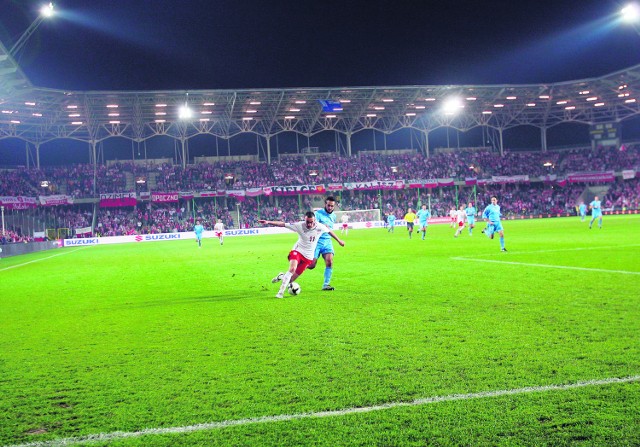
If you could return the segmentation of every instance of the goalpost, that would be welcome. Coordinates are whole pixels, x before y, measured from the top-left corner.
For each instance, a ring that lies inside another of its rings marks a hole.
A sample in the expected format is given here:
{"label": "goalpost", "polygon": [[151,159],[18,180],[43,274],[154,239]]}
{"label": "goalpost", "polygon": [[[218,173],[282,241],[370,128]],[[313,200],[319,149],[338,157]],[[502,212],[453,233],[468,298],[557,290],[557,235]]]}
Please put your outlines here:
{"label": "goalpost", "polygon": [[382,220],[381,215],[381,209],[367,209],[365,210],[335,211],[334,212],[336,216],[336,227],[338,228],[343,224],[342,216],[347,215],[348,219],[347,223],[351,226],[352,224],[357,223],[380,221]]}

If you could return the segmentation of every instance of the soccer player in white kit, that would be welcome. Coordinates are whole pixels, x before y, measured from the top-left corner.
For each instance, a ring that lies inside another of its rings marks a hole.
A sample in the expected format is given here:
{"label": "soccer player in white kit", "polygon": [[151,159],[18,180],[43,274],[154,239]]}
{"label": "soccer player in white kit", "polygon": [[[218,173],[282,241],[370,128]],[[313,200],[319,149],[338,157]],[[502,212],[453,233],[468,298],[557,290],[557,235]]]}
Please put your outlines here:
{"label": "soccer player in white kit", "polygon": [[460,205],[459,210],[456,211],[457,230],[453,236],[457,238],[464,228],[465,225],[466,213],[464,206],[465,205]]}
{"label": "soccer player in white kit", "polygon": [[341,218],[342,225],[341,232],[343,234],[347,235],[348,233],[348,229],[349,215],[345,214],[343,214]]}
{"label": "soccer player in white kit", "polygon": [[224,233],[224,225],[222,221],[218,220],[214,226],[214,233],[217,238],[218,236],[219,242],[220,240],[220,245],[223,245]]}
{"label": "soccer player in white kit", "polygon": [[327,233],[341,246],[345,245],[344,241],[337,237],[335,233],[323,224],[316,222],[315,214],[311,211],[305,213],[305,218],[302,222],[288,223],[277,221],[258,220],[259,223],[269,225],[283,227],[298,233],[298,239],[289,253],[288,257],[289,261],[289,268],[287,272],[278,274],[272,281],[274,283],[282,281],[280,288],[275,298],[283,298],[286,289],[290,282],[295,281],[313,261],[315,251],[319,238],[322,234]]}

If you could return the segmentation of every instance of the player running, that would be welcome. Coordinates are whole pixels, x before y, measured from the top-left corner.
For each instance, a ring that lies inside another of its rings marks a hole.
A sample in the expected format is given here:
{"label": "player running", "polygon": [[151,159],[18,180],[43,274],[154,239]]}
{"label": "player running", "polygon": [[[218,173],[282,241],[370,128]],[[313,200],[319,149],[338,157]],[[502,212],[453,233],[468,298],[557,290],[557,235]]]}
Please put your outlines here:
{"label": "player running", "polygon": [[469,236],[472,236],[472,232],[474,227],[475,227],[475,219],[477,212],[476,208],[475,208],[471,202],[470,203],[469,201],[468,206],[465,210],[466,218],[468,226]]}
{"label": "player running", "polygon": [[580,218],[582,222],[584,222],[586,217],[587,211],[587,205],[583,202],[581,202],[578,208]]}
{"label": "player running", "polygon": [[321,236],[327,234],[338,242],[341,247],[346,244],[334,234],[332,230],[317,221],[314,213],[308,210],[303,221],[294,223],[287,223],[279,221],[258,220],[259,223],[269,225],[283,227],[295,232],[298,234],[298,239],[288,256],[289,262],[289,270],[285,273],[279,273],[276,277],[272,279],[272,283],[282,282],[278,292],[275,298],[283,298],[286,289],[290,282],[294,281],[309,267],[312,262],[315,251]]}
{"label": "player running", "polygon": [[341,229],[341,234],[343,234],[347,235],[348,233],[348,229],[349,215],[345,214],[344,213],[341,217],[342,226]]}
{"label": "player running", "polygon": [[594,221],[598,218],[598,225],[599,229],[602,229],[602,222],[603,218],[601,206],[601,202],[598,196],[595,196],[593,201],[590,203],[589,208],[591,209],[592,217],[589,225],[589,229],[591,229]]}
{"label": "player running", "polygon": [[390,212],[387,217],[387,221],[388,227],[387,231],[391,233],[394,233],[395,224],[396,218],[395,214],[392,212]]}
{"label": "player running", "polygon": [[200,220],[196,220],[196,224],[194,227],[194,231],[197,243],[198,243],[198,247],[201,247],[202,237],[204,230],[204,228]]}
{"label": "player running", "polygon": [[456,216],[457,228],[454,236],[456,239],[463,230],[465,225],[466,212],[464,206],[465,205],[460,205],[458,210],[456,212]]}
{"label": "player running", "polygon": [[224,233],[224,223],[220,220],[218,220],[216,224],[214,226],[214,235],[219,239],[220,243],[220,245],[223,245]]}
{"label": "player running", "polygon": [[482,216],[488,222],[487,227],[482,231],[489,236],[492,240],[496,231],[500,237],[500,241],[501,251],[506,252],[504,237],[504,231],[500,220],[501,216],[500,206],[496,203],[498,203],[497,197],[493,196],[491,198],[491,204],[484,209]]}
{"label": "player running", "polygon": [[430,210],[427,210],[427,205],[423,204],[417,214],[420,229],[418,230],[422,232],[422,240],[425,240],[426,233],[428,225],[428,220],[431,216]]}
{"label": "player running", "polygon": [[[331,291],[336,289],[330,283],[332,276],[334,252],[331,239],[328,234],[322,234],[318,242],[312,257],[313,261],[308,267],[310,270],[316,267],[318,258],[322,256],[325,263],[325,267],[322,290],[327,291]],[[324,208],[320,209],[315,212],[316,220],[330,229],[333,230],[336,219],[334,212],[335,206],[335,198],[329,195],[325,200],[325,204]]]}

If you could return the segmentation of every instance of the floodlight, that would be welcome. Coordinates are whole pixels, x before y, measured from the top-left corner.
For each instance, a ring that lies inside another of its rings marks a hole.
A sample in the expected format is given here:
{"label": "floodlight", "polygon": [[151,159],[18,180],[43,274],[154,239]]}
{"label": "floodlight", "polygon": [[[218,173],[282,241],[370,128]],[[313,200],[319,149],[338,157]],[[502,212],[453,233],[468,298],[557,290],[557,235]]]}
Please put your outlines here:
{"label": "floodlight", "polygon": [[54,8],[54,4],[50,1],[47,5],[43,5],[40,10],[40,13],[43,17],[48,18],[54,15],[55,13]]}
{"label": "floodlight", "polygon": [[460,109],[465,108],[460,98],[456,97],[451,97],[444,101],[443,106],[442,104],[442,109],[445,114],[453,114],[457,113]]}
{"label": "floodlight", "polygon": [[180,119],[185,120],[189,119],[193,116],[193,112],[187,105],[183,105],[185,106],[180,107],[179,111],[179,115],[178,115]]}
{"label": "floodlight", "polygon": [[54,15],[54,5],[51,1],[48,5],[45,5],[41,8],[39,16],[35,19],[14,45],[10,48],[9,53],[15,59],[17,55],[22,48],[30,37],[35,31],[44,19],[48,18]]}
{"label": "floodlight", "polygon": [[626,6],[620,11],[622,18],[625,22],[632,23],[638,22],[640,18],[640,7],[635,3],[631,3]]}

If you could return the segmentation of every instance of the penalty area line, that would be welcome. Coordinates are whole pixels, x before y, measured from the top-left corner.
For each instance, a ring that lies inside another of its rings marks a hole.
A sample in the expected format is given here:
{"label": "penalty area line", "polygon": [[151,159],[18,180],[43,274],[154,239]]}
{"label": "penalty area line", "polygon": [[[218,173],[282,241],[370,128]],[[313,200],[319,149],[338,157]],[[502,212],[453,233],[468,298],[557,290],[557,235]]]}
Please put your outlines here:
{"label": "penalty area line", "polygon": [[640,275],[640,272],[617,270],[593,268],[580,267],[544,264],[507,261],[460,257],[452,257],[451,260],[464,261],[469,261],[504,264],[513,265],[535,267],[558,269],[574,270],[594,272],[616,273],[621,274],[636,275]]}
{"label": "penalty area line", "polygon": [[56,447],[110,441],[121,439],[142,437],[143,436],[188,433],[214,430],[228,427],[306,419],[343,416],[353,414],[358,414],[397,408],[421,406],[434,403],[468,400],[553,391],[562,391],[586,387],[635,382],[640,380],[640,375],[618,378],[612,378],[584,381],[569,384],[536,386],[513,389],[429,397],[406,402],[395,402],[365,407],[357,407],[340,410],[259,417],[206,423],[193,425],[162,428],[153,428],[130,432],[120,432],[102,433],[85,436],[4,446],[5,447]]}
{"label": "penalty area line", "polygon": [[81,247],[76,249],[57,254],[27,262],[10,266],[0,269],[0,272],[11,269],[24,266],[30,264],[46,260],[59,256],[60,256],[72,253],[87,247]]}

